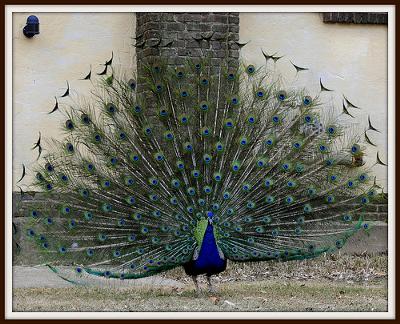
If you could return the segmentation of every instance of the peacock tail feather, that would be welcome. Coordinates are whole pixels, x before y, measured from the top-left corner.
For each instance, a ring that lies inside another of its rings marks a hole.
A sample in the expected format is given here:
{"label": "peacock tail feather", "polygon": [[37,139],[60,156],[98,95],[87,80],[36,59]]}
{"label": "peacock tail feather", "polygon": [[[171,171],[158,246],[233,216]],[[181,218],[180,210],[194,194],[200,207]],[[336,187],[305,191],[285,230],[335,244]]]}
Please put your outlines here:
{"label": "peacock tail feather", "polygon": [[224,59],[217,67],[207,59],[195,61],[188,59],[185,65],[174,69],[161,60],[148,62],[140,78],[126,80],[115,75],[105,76],[102,83],[96,86],[91,100],[78,102],[65,110],[64,139],[52,141],[42,164],[36,171],[34,186],[47,194],[46,204],[33,204],[29,210],[30,222],[27,234],[52,270],[59,274],[58,265],[74,265],[77,277],[85,274],[124,279],[145,277],[182,265],[191,260],[195,247],[201,245],[211,211],[216,242],[226,258],[233,261],[257,261],[307,259],[342,248],[348,238],[360,229],[370,230],[363,216],[364,207],[374,198],[376,185],[370,182],[370,169],[357,162],[364,153],[365,145],[357,134],[353,136],[343,120],[347,117],[336,113],[323,102],[321,93],[314,96],[305,89],[284,88],[279,79],[267,69],[242,62],[238,66]]}

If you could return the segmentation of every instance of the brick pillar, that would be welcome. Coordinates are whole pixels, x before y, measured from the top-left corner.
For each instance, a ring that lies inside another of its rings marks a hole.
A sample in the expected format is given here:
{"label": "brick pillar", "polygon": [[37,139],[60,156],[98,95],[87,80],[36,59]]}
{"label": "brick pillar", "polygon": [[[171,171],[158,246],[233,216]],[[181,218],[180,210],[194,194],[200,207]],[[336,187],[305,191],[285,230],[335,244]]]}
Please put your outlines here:
{"label": "brick pillar", "polygon": [[169,65],[182,65],[187,57],[195,57],[209,56],[213,65],[218,65],[221,59],[227,56],[233,63],[239,58],[239,48],[235,42],[239,40],[239,13],[137,13],[136,29],[137,63],[139,75],[141,68],[141,63],[147,61],[147,59],[162,57],[166,59]]}

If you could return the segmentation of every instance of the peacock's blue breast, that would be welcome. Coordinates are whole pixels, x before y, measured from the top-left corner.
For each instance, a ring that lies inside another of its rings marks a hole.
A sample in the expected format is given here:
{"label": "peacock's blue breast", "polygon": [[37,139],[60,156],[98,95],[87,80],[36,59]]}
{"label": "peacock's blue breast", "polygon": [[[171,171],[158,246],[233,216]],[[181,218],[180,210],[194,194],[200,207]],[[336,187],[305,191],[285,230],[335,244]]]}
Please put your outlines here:
{"label": "peacock's blue breast", "polygon": [[212,225],[208,224],[207,228],[204,235],[202,245],[197,259],[191,261],[184,266],[187,274],[192,275],[205,274],[210,275],[220,273],[226,269],[226,260],[221,258],[219,254],[214,235],[214,230]]}

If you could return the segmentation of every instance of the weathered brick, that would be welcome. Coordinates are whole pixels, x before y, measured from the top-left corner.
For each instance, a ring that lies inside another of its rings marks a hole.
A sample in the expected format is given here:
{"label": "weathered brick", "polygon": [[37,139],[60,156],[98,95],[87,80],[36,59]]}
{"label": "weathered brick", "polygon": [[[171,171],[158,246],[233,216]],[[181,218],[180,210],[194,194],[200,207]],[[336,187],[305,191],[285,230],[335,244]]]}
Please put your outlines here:
{"label": "weathered brick", "polygon": [[211,28],[213,30],[211,31],[226,33],[228,31],[229,27],[227,24],[213,24]]}
{"label": "weathered brick", "polygon": [[176,22],[168,22],[170,23],[166,23],[166,27],[164,31],[165,32],[167,32],[169,30],[173,31],[180,32],[185,30],[185,24]]}
{"label": "weathered brick", "polygon": [[[237,59],[239,55],[238,50],[228,46],[227,41],[232,40],[238,41],[239,37],[238,31],[239,13],[209,13],[204,12],[200,13],[138,13],[137,18],[137,33],[143,34],[140,42],[146,41],[144,48],[137,48],[138,71],[139,77],[142,70],[142,62],[146,62],[146,58],[151,59],[159,57],[163,57],[167,59],[167,64],[172,65],[181,65],[185,63],[187,57],[199,58],[200,57],[210,57],[213,68],[216,72],[220,63],[228,54],[232,62],[228,63],[232,66],[238,65]],[[199,39],[202,37],[211,39],[197,41],[193,38]],[[174,42],[165,47],[171,40]],[[148,94],[143,92],[146,97]],[[160,39],[161,43],[157,45]]]}
{"label": "weathered brick", "polygon": [[189,23],[187,24],[186,25],[186,30],[189,31],[201,31],[202,29],[201,30],[201,25],[197,23]]}

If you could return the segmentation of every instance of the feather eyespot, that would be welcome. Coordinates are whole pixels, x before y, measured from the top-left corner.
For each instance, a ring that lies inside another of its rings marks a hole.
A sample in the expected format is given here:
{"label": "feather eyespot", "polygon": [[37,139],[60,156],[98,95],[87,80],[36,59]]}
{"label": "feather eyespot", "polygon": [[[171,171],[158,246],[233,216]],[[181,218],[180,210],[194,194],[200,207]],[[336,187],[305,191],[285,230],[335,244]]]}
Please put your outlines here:
{"label": "feather eyespot", "polygon": [[210,129],[207,127],[203,127],[201,131],[201,135],[205,137],[208,137],[211,133]]}
{"label": "feather eyespot", "polygon": [[329,203],[334,203],[335,201],[335,197],[332,195],[328,195],[326,198],[326,202]]}
{"label": "feather eyespot", "polygon": [[86,220],[88,220],[89,221],[93,219],[93,216],[91,212],[87,212],[87,210],[84,214],[85,221]]}
{"label": "feather eyespot", "polygon": [[303,99],[303,103],[305,106],[309,106],[312,102],[312,98],[309,96],[305,96]]}
{"label": "feather eyespot", "polygon": [[204,111],[204,112],[208,110],[209,108],[209,106],[207,102],[201,102],[199,106],[200,108],[200,110]]}
{"label": "feather eyespot", "polygon": [[74,147],[73,144],[69,143],[67,143],[66,146],[66,150],[71,153],[75,152],[74,151]]}
{"label": "feather eyespot", "polygon": [[304,121],[306,124],[310,124],[312,121],[312,117],[310,115],[306,115],[305,117],[304,115]]}
{"label": "feather eyespot", "polygon": [[224,126],[225,128],[230,129],[234,127],[234,123],[232,119],[227,119],[226,121],[225,119]]}
{"label": "feather eyespot", "polygon": [[248,124],[253,125],[256,121],[256,117],[252,115],[248,116],[247,120]]}
{"label": "feather eyespot", "polygon": [[193,150],[193,147],[191,143],[188,142],[184,144],[184,147],[185,151],[190,152]]}
{"label": "feather eyespot", "polygon": [[191,173],[194,178],[199,178],[200,176],[200,171],[198,170],[193,170]]}
{"label": "feather eyespot", "polygon": [[[136,201],[134,197],[133,196],[129,196],[125,198],[126,203],[130,205],[133,205],[135,202]],[[122,222],[125,223],[125,222],[126,221]],[[122,223],[121,225],[123,225]]]}
{"label": "feather eyespot", "polygon": [[139,105],[135,105],[133,108],[133,112],[136,114],[141,114],[142,112],[142,107]]}
{"label": "feather eyespot", "polygon": [[166,109],[160,109],[159,112],[159,117],[162,118],[168,117],[169,113]]}
{"label": "feather eyespot", "polygon": [[117,109],[115,105],[111,103],[110,103],[106,105],[106,110],[109,114],[113,114],[115,113]]}
{"label": "feather eyespot", "polygon": [[348,214],[347,214],[343,216],[343,220],[346,222],[348,222],[352,221],[352,216]]}
{"label": "feather eyespot", "polygon": [[74,122],[73,124],[72,119],[71,121],[70,119],[66,121],[65,125],[68,130],[73,130],[74,128]]}
{"label": "feather eyespot", "polygon": [[234,106],[238,105],[239,103],[239,98],[235,97],[232,97],[230,100],[230,104]]}
{"label": "feather eyespot", "polygon": [[148,136],[152,135],[153,131],[152,131],[151,127],[148,126],[143,129],[145,135]]}
{"label": "feather eyespot", "polygon": [[240,167],[241,167],[240,162],[236,161],[234,162],[233,162],[232,166],[232,170],[235,172],[239,171]]}
{"label": "feather eyespot", "polygon": [[48,172],[53,172],[54,170],[54,168],[52,164],[50,163],[46,163],[45,168],[47,171]]}
{"label": "feather eyespot", "polygon": [[183,170],[185,167],[184,162],[180,160],[179,159],[176,163],[176,165],[179,170]]}
{"label": "feather eyespot", "polygon": [[248,65],[246,69],[246,72],[250,75],[254,74],[255,73],[255,69],[254,65]]}
{"label": "feather eyespot", "polygon": [[155,87],[155,89],[157,93],[161,93],[163,90],[163,86],[161,84],[157,84]]}
{"label": "feather eyespot", "polygon": [[285,202],[288,204],[292,204],[294,202],[294,198],[292,196],[288,196],[285,198]]}
{"label": "feather eyespot", "polygon": [[284,101],[287,97],[287,93],[284,91],[279,91],[277,95],[278,100],[280,101]]}
{"label": "feather eyespot", "polygon": [[170,131],[166,131],[164,134],[164,136],[165,140],[170,141],[172,141],[174,138],[174,134]]}
{"label": "feather eyespot", "polygon": [[128,85],[133,92],[136,88],[136,81],[134,79],[130,79],[128,82]]}
{"label": "feather eyespot", "polygon": [[194,196],[196,193],[195,189],[193,187],[189,187],[187,190],[188,195],[190,196]]}
{"label": "feather eyespot", "polygon": [[206,194],[210,194],[212,192],[212,188],[209,186],[204,186],[203,190]]}
{"label": "feather eyespot", "polygon": [[221,142],[217,142],[219,143],[216,143],[215,147],[217,152],[222,152],[224,148],[223,144]]}
{"label": "feather eyespot", "polygon": [[272,117],[272,120],[274,124],[278,124],[280,121],[280,117],[276,115]]}
{"label": "feather eyespot", "polygon": [[211,155],[207,154],[204,154],[203,157],[203,161],[207,164],[209,164],[212,160],[212,159]]}
{"label": "feather eyespot", "polygon": [[367,174],[361,174],[361,176],[360,174],[358,178],[359,180],[359,181],[363,182],[367,180],[368,178]]}
{"label": "feather eyespot", "polygon": [[369,198],[367,197],[362,197],[361,199],[361,203],[364,204],[368,204],[369,202]]}
{"label": "feather eyespot", "polygon": [[251,187],[251,185],[247,183],[245,183],[244,185],[243,183],[242,190],[246,192],[250,191]]}
{"label": "feather eyespot", "polygon": [[91,121],[88,115],[86,114],[82,114],[81,116],[81,120],[83,124],[88,125]]}
{"label": "feather eyespot", "polygon": [[274,182],[270,179],[266,179],[264,182],[265,187],[269,189],[270,188],[272,187],[273,183]]}
{"label": "feather eyespot", "polygon": [[201,81],[201,85],[206,86],[210,83],[209,82],[207,79],[202,79]]}
{"label": "feather eyespot", "polygon": [[179,115],[179,120],[181,124],[187,124],[188,122],[188,117],[185,115],[181,115],[180,117]]}
{"label": "feather eyespot", "polygon": [[240,145],[242,146],[246,146],[248,143],[248,139],[245,137],[241,137],[239,141]]}
{"label": "feather eyespot", "polygon": [[334,126],[328,126],[326,130],[326,133],[331,136],[335,135],[336,133],[336,127]]}

